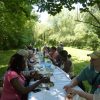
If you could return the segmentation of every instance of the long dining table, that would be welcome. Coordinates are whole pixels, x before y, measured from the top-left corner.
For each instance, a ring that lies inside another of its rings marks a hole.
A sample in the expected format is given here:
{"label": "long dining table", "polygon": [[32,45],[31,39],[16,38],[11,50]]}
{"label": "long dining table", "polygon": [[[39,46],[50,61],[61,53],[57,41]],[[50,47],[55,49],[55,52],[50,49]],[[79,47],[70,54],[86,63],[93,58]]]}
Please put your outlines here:
{"label": "long dining table", "polygon": [[[28,95],[28,100],[65,100],[66,95],[67,93],[63,88],[64,86],[70,84],[71,83],[71,79],[70,79],[68,74],[63,71],[63,70],[56,66],[55,67],[51,76],[50,77],[50,81],[54,83],[54,86],[49,87],[49,89],[47,89],[43,87],[36,87],[38,88],[42,91],[36,92],[31,91]],[[79,95],[75,95],[73,98],[73,100],[80,100],[80,99]],[[30,85],[34,83],[36,81],[32,80],[30,81]],[[82,91],[77,85],[76,87],[73,88],[80,90],[81,91]]]}

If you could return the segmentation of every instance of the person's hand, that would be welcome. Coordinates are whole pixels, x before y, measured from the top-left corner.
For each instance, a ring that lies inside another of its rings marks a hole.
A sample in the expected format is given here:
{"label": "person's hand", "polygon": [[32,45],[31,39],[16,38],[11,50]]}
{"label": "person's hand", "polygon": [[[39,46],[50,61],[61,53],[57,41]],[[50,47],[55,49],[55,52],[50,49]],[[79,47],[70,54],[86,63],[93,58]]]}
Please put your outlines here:
{"label": "person's hand", "polygon": [[71,85],[67,85],[65,86],[64,87],[65,92],[66,91],[71,88]]}
{"label": "person's hand", "polygon": [[50,78],[46,77],[44,77],[41,79],[42,83],[49,83],[50,82]]}
{"label": "person's hand", "polygon": [[31,72],[30,74],[33,79],[34,77],[34,80],[39,80],[44,77],[43,76],[43,75],[38,73],[37,71],[33,71],[35,72]]}
{"label": "person's hand", "polygon": [[66,100],[73,100],[73,97],[76,93],[74,89],[72,88],[68,88],[67,91]]}
{"label": "person's hand", "polygon": [[75,95],[76,94],[76,90],[72,88],[68,88],[67,92],[68,94],[72,94]]}
{"label": "person's hand", "polygon": [[46,56],[48,59],[52,59],[52,57],[48,54],[50,53],[46,54]]}
{"label": "person's hand", "polygon": [[67,94],[65,98],[65,100],[73,100],[73,98],[72,94]]}

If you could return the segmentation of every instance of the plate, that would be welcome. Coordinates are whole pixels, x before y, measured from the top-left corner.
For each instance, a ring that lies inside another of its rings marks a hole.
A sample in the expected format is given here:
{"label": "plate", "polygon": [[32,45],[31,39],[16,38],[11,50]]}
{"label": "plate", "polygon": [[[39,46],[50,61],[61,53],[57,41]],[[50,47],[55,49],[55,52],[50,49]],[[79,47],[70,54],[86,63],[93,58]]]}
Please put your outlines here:
{"label": "plate", "polygon": [[52,87],[54,86],[54,83],[52,82],[48,82],[50,83],[41,83],[39,86],[39,88],[43,88]]}

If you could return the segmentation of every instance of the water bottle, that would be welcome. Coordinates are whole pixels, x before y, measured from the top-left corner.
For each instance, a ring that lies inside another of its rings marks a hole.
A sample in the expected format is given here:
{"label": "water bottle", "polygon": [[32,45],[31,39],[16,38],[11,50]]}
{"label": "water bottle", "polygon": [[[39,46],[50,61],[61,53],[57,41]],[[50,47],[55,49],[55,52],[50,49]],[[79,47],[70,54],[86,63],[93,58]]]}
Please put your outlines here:
{"label": "water bottle", "polygon": [[99,84],[95,92],[94,93],[93,100],[100,100],[100,86]]}
{"label": "water bottle", "polygon": [[40,62],[43,62],[43,55],[41,51],[39,54]]}

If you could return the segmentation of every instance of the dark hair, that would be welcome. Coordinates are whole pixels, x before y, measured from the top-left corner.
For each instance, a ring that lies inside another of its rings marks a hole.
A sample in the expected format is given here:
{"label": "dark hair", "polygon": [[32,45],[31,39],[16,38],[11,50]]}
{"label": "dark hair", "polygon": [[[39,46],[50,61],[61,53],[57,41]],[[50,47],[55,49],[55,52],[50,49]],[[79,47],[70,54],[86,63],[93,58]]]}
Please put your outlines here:
{"label": "dark hair", "polygon": [[71,58],[71,56],[72,55],[68,54],[68,58]]}
{"label": "dark hair", "polygon": [[54,47],[51,47],[50,50],[56,50],[58,48]]}
{"label": "dark hair", "polygon": [[65,50],[61,50],[60,52],[59,50],[59,54],[63,59],[67,59],[68,55],[68,52]]}
{"label": "dark hair", "polygon": [[18,73],[19,73],[24,70],[25,66],[24,68],[25,64],[25,60],[23,56],[16,53],[17,54],[14,54],[11,58],[9,62],[8,69],[9,71],[9,69],[17,72]]}
{"label": "dark hair", "polygon": [[26,47],[30,50],[32,50],[34,48],[30,45],[29,45]]}
{"label": "dark hair", "polygon": [[47,47],[48,52],[50,52],[50,47]]}

